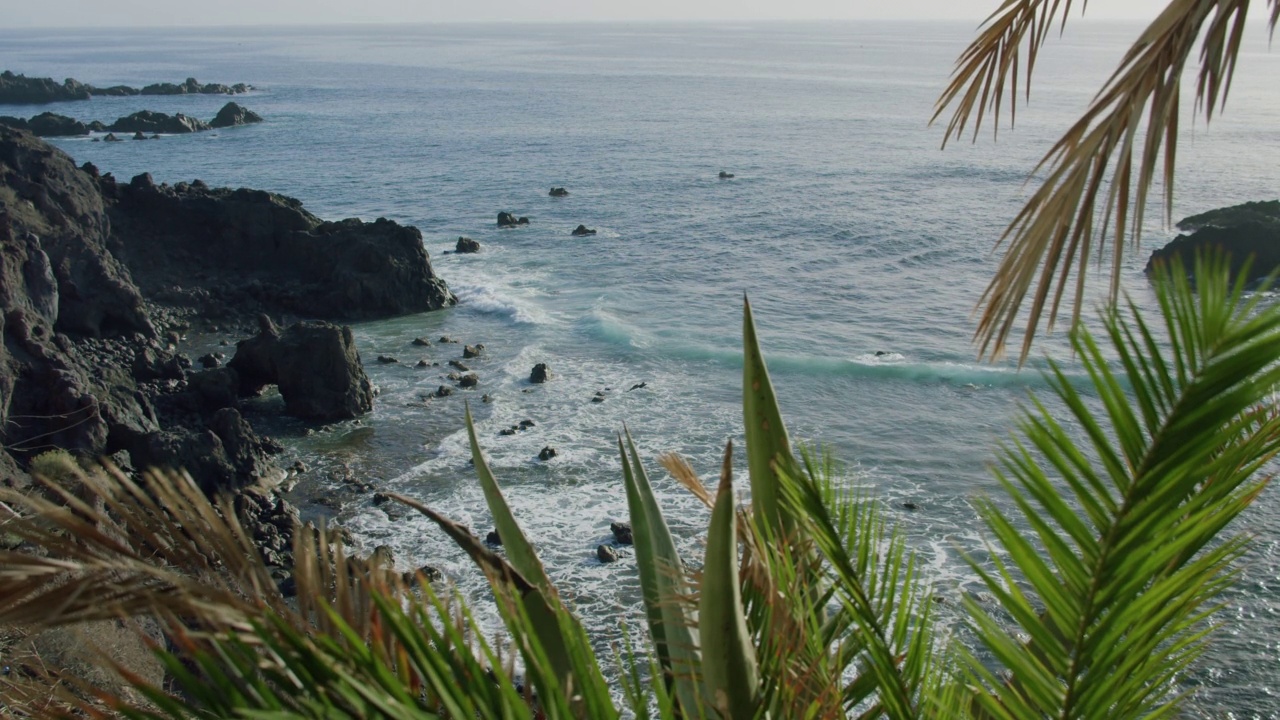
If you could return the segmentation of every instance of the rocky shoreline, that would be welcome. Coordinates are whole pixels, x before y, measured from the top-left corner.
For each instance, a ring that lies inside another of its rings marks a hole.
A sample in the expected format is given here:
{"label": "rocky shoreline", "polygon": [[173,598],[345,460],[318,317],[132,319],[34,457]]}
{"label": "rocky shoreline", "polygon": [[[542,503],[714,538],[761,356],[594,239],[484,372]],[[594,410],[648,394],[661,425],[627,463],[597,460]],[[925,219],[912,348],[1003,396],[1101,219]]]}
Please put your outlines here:
{"label": "rocky shoreline", "polygon": [[1151,254],[1145,269],[1147,275],[1152,272],[1156,263],[1179,258],[1188,272],[1192,271],[1196,253],[1211,248],[1218,248],[1229,254],[1229,266],[1234,277],[1248,269],[1244,278],[1247,283],[1256,284],[1280,269],[1280,200],[1246,202],[1239,205],[1217,209],[1185,218],[1177,224],[1178,229],[1186,232]]}
{"label": "rocky shoreline", "polygon": [[5,70],[0,75],[0,104],[40,104],[63,101],[87,100],[94,96],[175,95],[192,94],[220,94],[231,95],[245,93],[253,89],[250,85],[239,83],[232,85],[217,83],[202,84],[194,78],[188,78],[182,83],[157,83],[138,88],[122,85],[100,88],[69,78],[59,83],[50,78],[31,78]]}
{"label": "rocky shoreline", "polygon": [[[83,136],[98,132],[186,134],[263,122],[263,117],[234,102],[227,102],[213,119],[207,122],[178,113],[174,115],[145,110],[120,118],[108,125],[99,121],[83,122],[70,117],[50,112],[45,112],[27,119],[9,116],[0,116],[0,125],[28,131],[39,137],[66,137]],[[108,135],[107,140],[112,140],[114,136]]]}
{"label": "rocky shoreline", "polygon": [[[376,319],[443,308],[457,303],[444,281],[434,273],[418,230],[388,220],[323,222],[294,199],[263,191],[209,187],[201,182],[156,185],[147,174],[123,183],[87,164],[78,168],[68,155],[26,132],[0,126],[0,441],[0,485],[29,488],[31,460],[51,449],[66,450],[85,462],[107,456],[126,471],[154,466],[181,467],[209,494],[228,493],[285,589],[289,575],[290,533],[299,511],[272,490],[289,472],[274,460],[280,444],[258,434],[242,414],[245,402],[268,384],[279,386],[287,413],[316,423],[355,417],[370,410],[373,392],[348,329],[333,321]],[[231,359],[210,356],[194,363],[177,349],[182,337],[196,323],[242,329],[257,324],[257,336],[239,341]]]}

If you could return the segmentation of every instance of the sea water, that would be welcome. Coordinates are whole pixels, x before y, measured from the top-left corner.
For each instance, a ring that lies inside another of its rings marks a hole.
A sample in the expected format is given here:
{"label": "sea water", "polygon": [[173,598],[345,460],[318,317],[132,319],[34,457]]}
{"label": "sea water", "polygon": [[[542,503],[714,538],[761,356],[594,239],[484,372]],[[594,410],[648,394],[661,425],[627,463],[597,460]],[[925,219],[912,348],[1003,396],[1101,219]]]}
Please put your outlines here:
{"label": "sea water", "polygon": [[[469,463],[462,413],[469,402],[488,459],[553,578],[582,615],[604,654],[641,615],[633,556],[602,566],[593,552],[626,513],[616,444],[624,424],[636,439],[685,556],[698,559],[708,513],[656,464],[662,453],[680,453],[711,483],[725,442],[734,439],[741,471],[741,322],[744,293],[749,299],[792,437],[841,460],[841,481],[878,497],[918,553],[953,625],[960,593],[982,591],[960,555],[985,551],[973,500],[1001,496],[988,468],[1030,394],[1048,391],[1039,373],[1051,356],[1079,377],[1061,332],[1039,340],[1026,368],[976,358],[973,310],[998,261],[992,247],[1034,186],[1031,169],[1098,90],[1140,27],[1079,22],[1051,41],[1038,63],[1029,105],[1020,95],[1017,124],[940,147],[945,126],[927,124],[972,26],[940,23],[475,25],[0,32],[0,65],[15,72],[106,85],[183,81],[250,83],[257,89],[234,99],[266,118],[258,125],[138,142],[53,141],[75,158],[125,179],[149,171],[157,182],[191,181],[266,189],[294,196],[322,218],[388,218],[420,228],[434,265],[461,300],[454,309],[355,326],[359,350],[380,393],[371,416],[308,434],[301,424],[282,422],[272,431],[312,469],[294,493],[310,513],[334,513],[306,502],[344,472],[420,499],[483,534],[493,526]],[[1280,600],[1280,506],[1269,491],[1242,518],[1237,528],[1256,536],[1210,652],[1190,677],[1196,717],[1273,717],[1280,713]],[[1209,127],[1184,117],[1174,217],[1278,194],[1277,62],[1260,27],[1249,35],[1227,113]],[[390,544],[402,569],[435,564],[482,608],[489,602],[480,576],[446,538],[422,519],[356,498],[335,515],[367,547]],[[45,110],[105,123],[143,108],[210,119],[228,98],[217,96],[103,98],[39,107],[0,106],[0,114],[27,116]],[[485,344],[483,357],[465,362],[482,378],[478,389],[431,400],[462,344],[411,345],[420,336]],[[1131,253],[1120,273],[1137,305],[1154,310],[1143,268],[1147,252],[1171,237],[1158,204],[1150,213],[1143,251]],[[504,231],[494,221],[502,209],[531,218],[528,226]],[[478,255],[448,254],[460,234],[482,243]],[[555,378],[540,386],[527,380],[534,364],[547,362]],[[498,432],[527,418],[536,426],[507,437]],[[581,222],[599,232],[583,239],[568,234]],[[545,445],[559,452],[550,462],[536,459]],[[569,197],[548,197],[551,186],[566,187]]]}

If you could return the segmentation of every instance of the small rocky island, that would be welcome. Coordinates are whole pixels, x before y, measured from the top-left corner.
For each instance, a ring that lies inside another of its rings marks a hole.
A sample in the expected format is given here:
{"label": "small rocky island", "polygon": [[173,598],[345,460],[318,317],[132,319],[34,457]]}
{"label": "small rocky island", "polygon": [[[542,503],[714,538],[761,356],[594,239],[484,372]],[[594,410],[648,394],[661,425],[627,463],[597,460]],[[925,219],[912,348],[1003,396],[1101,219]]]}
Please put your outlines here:
{"label": "small rocky island", "polygon": [[207,122],[178,113],[174,115],[145,110],[120,118],[109,125],[96,121],[85,123],[70,117],[49,112],[42,113],[27,119],[0,115],[0,125],[28,131],[39,137],[62,137],[83,136],[94,132],[149,133],[184,134],[263,122],[262,117],[234,102],[227,102],[213,119]]}
{"label": "small rocky island", "polygon": [[1185,218],[1177,224],[1178,229],[1188,233],[1181,235],[1151,255],[1145,271],[1151,273],[1156,263],[1179,257],[1190,272],[1196,252],[1212,247],[1220,247],[1229,254],[1232,274],[1237,276],[1243,269],[1246,262],[1251,261],[1246,281],[1256,283],[1280,268],[1280,200],[1250,202],[1214,210]]}
{"label": "small rocky island", "polygon": [[219,83],[202,84],[194,78],[188,78],[182,83],[156,83],[139,89],[122,85],[100,88],[69,78],[59,83],[50,78],[31,78],[6,70],[0,74],[0,104],[40,104],[63,101],[87,100],[94,96],[173,95],[194,94],[240,94],[253,90],[252,86],[242,83],[227,85]]}

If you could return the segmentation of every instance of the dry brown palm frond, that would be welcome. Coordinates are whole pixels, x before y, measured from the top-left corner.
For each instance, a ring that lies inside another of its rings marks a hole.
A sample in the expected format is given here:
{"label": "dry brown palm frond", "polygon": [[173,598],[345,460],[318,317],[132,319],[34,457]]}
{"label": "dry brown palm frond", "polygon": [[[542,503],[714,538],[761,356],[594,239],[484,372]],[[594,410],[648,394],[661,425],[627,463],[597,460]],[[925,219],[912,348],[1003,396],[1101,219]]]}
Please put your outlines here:
{"label": "dry brown palm frond", "polygon": [[[1127,246],[1137,246],[1150,191],[1160,165],[1167,223],[1171,217],[1181,78],[1199,38],[1201,67],[1196,87],[1196,107],[1208,122],[1226,101],[1251,0],[1173,0],[1139,37],[1083,116],[1073,125],[1036,166],[1047,171],[1045,179],[1000,238],[1009,245],[996,274],[980,300],[981,316],[975,336],[981,356],[1000,356],[1018,320],[1024,299],[1035,285],[1019,357],[1025,361],[1036,331],[1047,309],[1047,325],[1051,330],[1067,288],[1073,285],[1073,322],[1078,321],[1089,260],[1103,261],[1108,235],[1112,231],[1110,297],[1118,297],[1121,261]],[[960,137],[976,109],[975,134],[986,112],[999,113],[1007,77],[1016,84],[1021,46],[1026,42],[1028,80],[1036,52],[1058,12],[1069,10],[1070,0],[1008,0],[988,19],[986,27],[960,58],[952,81],[939,100],[935,120],[949,105],[956,105],[946,137]],[[1271,31],[1280,17],[1280,0],[1269,0]]]}
{"label": "dry brown palm frond", "polygon": [[9,530],[45,552],[40,555],[18,551],[0,552],[0,622],[43,627],[153,613],[162,609],[175,614],[236,623],[247,600],[270,598],[275,588],[255,549],[237,523],[224,519],[235,516],[228,504],[216,509],[185,474],[147,473],[144,487],[118,471],[110,469],[102,473],[81,473],[77,480],[83,487],[79,493],[55,483],[48,483],[50,498],[5,492],[2,499],[26,512]]}

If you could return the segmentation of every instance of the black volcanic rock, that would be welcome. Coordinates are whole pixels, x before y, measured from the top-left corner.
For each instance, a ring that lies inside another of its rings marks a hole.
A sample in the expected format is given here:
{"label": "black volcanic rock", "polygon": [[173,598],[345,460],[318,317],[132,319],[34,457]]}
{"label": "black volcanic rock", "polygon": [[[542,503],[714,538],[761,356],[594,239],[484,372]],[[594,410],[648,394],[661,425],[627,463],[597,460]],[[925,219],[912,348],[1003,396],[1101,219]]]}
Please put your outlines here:
{"label": "black volcanic rock", "polygon": [[248,190],[211,190],[203,183],[156,184],[145,172],[126,184],[86,163],[81,170],[64,153],[26,132],[0,126],[0,474],[15,475],[34,454],[55,446],[87,459],[116,454],[128,465],[140,468],[155,464],[187,468],[206,491],[239,490],[247,482],[280,476],[268,457],[279,445],[255,434],[237,411],[239,391],[252,382],[278,383],[291,412],[312,418],[346,417],[367,411],[373,395],[347,329],[325,324],[309,324],[281,333],[268,322],[262,335],[247,343],[239,370],[226,366],[193,373],[190,360],[168,347],[185,329],[191,312],[219,311],[241,320],[250,309],[378,317],[453,303],[452,295],[432,272],[418,232],[386,221],[326,223],[303,211],[296,200]]}
{"label": "black volcanic rock", "polygon": [[7,70],[0,74],[0,104],[36,104],[70,100],[84,100],[90,98],[90,88],[70,78],[60,84],[49,78],[29,78]]}
{"label": "black volcanic rock", "polygon": [[1196,253],[1209,248],[1220,248],[1228,254],[1232,276],[1238,275],[1244,268],[1245,263],[1251,261],[1246,281],[1251,282],[1259,281],[1280,268],[1280,200],[1247,203],[1211,211],[1186,218],[1178,223],[1178,229],[1192,232],[1180,236],[1151,254],[1145,271],[1150,274],[1157,263],[1170,261],[1174,257],[1180,258],[1188,272],[1192,272]]}
{"label": "black volcanic rock", "polygon": [[[115,235],[124,239],[118,252],[145,293],[161,296],[166,302],[210,316],[259,313],[292,313],[304,317],[351,320],[384,318],[456,305],[456,299],[432,268],[419,231],[382,218],[370,223],[354,219],[326,223],[305,210],[297,199],[256,190],[209,189],[193,183],[180,190],[162,186],[136,187],[111,184],[103,181],[103,193],[112,195],[110,218]],[[178,276],[185,279],[182,288],[172,284]]]}
{"label": "black volcanic rock", "polygon": [[222,128],[262,122],[262,117],[234,102],[227,102],[208,125],[212,128]]}
{"label": "black volcanic rock", "polygon": [[21,118],[6,116],[0,116],[0,125],[6,126],[17,129],[27,130],[40,137],[51,137],[87,135],[90,131],[90,127],[79,121],[69,117],[48,112],[33,117],[29,120]]}
{"label": "black volcanic rock", "polygon": [[229,86],[222,84],[201,84],[194,78],[187,78],[185,82],[180,84],[170,83],[157,83],[143,87],[140,92],[141,95],[172,95],[195,94],[237,94],[247,92],[251,87],[242,83]]}
{"label": "black volcanic rock", "polygon": [[297,323],[282,333],[265,317],[258,336],[238,343],[236,353],[228,365],[239,377],[241,395],[252,395],[268,384],[277,384],[289,414],[303,419],[327,421],[356,417],[372,409],[372,386],[362,367],[350,327],[321,322]]}
{"label": "black volcanic rock", "polygon": [[189,117],[181,113],[171,116],[167,114],[147,110],[143,110],[118,119],[107,128],[114,132],[131,132],[180,134],[203,131],[211,128],[210,124],[195,118]]}
{"label": "black volcanic rock", "polygon": [[41,137],[70,136],[88,135],[89,129],[84,123],[69,117],[48,112],[32,117],[28,122],[28,129],[34,134]]}
{"label": "black volcanic rock", "polygon": [[205,94],[238,94],[246,92],[253,88],[243,83],[229,85],[215,83],[202,84],[190,77],[182,84],[158,83],[139,89],[121,85],[99,88],[69,78],[59,83],[50,78],[29,78],[7,70],[0,74],[0,104],[36,104],[74,100],[86,100],[93,96],[172,95],[198,93]]}

